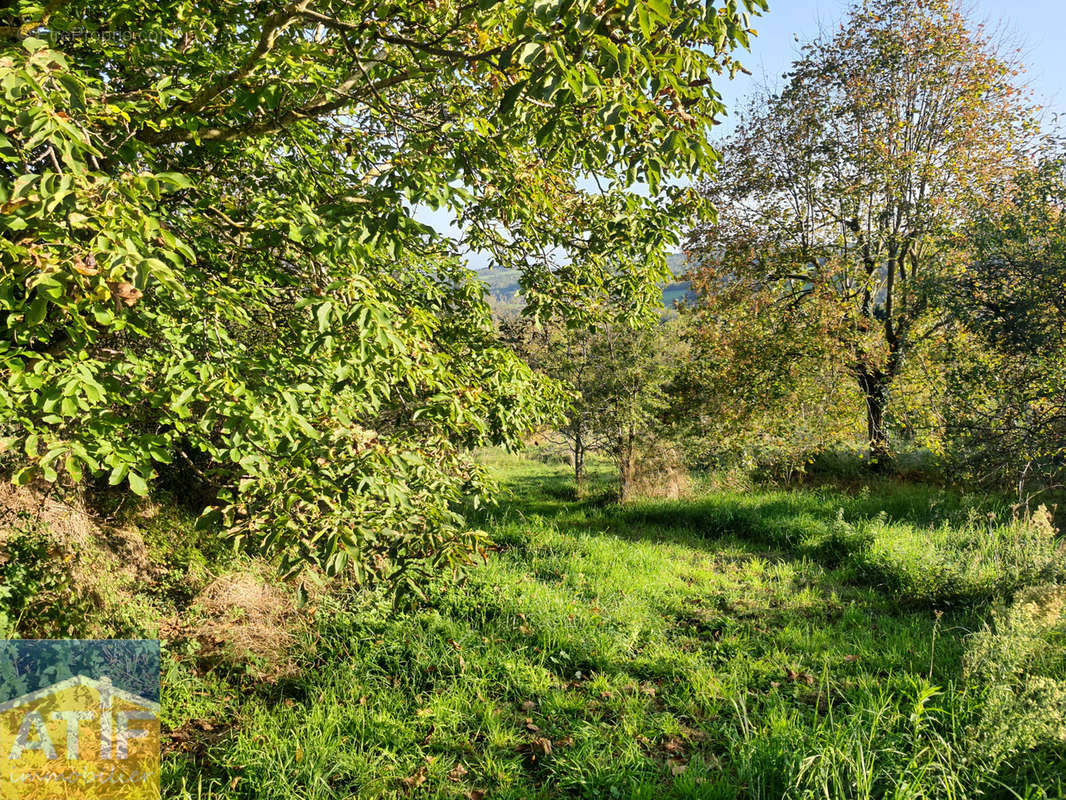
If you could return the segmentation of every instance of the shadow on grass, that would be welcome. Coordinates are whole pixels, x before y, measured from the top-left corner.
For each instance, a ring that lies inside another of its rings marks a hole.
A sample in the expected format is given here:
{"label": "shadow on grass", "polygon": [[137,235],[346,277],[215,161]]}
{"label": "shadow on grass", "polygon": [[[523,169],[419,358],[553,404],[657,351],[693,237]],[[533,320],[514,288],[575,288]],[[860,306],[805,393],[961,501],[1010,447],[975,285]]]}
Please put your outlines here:
{"label": "shadow on grass", "polygon": [[555,475],[510,476],[504,483],[504,492],[497,505],[484,506],[478,510],[468,509],[466,515],[470,521],[480,524],[509,515],[524,517],[540,516],[546,518],[572,517],[589,511],[617,507],[617,490],[613,481],[602,479],[591,479],[580,496],[573,480]]}
{"label": "shadow on grass", "polygon": [[896,602],[929,606],[963,605],[978,606],[997,600],[1032,582],[1060,578],[1061,561],[1044,563],[1024,552],[1027,532],[1010,521],[1009,506],[997,497],[969,496],[936,487],[879,480],[852,492],[831,486],[796,490],[762,489],[745,492],[721,492],[683,501],[646,501],[624,506],[615,503],[612,485],[603,479],[592,485],[586,498],[574,499],[573,484],[552,475],[522,476],[505,481],[512,497],[503,507],[520,517],[541,516],[559,526],[588,533],[605,532],[629,539],[652,538],[712,550],[722,538],[737,539],[799,559],[810,559],[829,569],[844,570],[850,582],[882,590]]}

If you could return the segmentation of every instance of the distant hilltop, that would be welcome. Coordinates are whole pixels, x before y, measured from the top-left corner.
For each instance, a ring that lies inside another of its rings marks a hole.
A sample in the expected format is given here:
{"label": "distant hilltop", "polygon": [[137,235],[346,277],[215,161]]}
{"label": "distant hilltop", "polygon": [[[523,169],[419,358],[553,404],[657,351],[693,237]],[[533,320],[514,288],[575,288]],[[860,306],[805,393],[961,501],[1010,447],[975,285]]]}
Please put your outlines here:
{"label": "distant hilltop", "polygon": [[[477,277],[486,284],[488,293],[494,299],[508,304],[521,302],[519,295],[520,289],[519,282],[520,274],[519,270],[497,269],[477,269]],[[676,280],[662,284],[663,296],[663,303],[666,308],[672,308],[676,301],[684,298],[690,292],[690,285],[688,281]],[[669,268],[675,277],[681,276],[685,270],[685,257],[680,254],[672,254],[667,256]]]}

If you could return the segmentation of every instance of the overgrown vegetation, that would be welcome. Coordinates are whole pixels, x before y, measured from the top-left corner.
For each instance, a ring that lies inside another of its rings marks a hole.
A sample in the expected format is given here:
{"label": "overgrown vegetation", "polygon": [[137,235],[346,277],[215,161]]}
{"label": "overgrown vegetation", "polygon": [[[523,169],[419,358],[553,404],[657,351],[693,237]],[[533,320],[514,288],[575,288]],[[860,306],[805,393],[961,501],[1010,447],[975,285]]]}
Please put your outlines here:
{"label": "overgrown vegetation", "polygon": [[166,768],[167,791],[176,797],[533,797],[810,798],[1057,797],[1066,789],[1065,668],[1061,646],[1066,630],[1066,594],[1052,583],[1065,567],[1044,519],[1014,520],[1008,507],[987,498],[875,480],[864,491],[747,489],[620,506],[611,501],[613,475],[603,462],[592,462],[587,497],[577,500],[566,463],[548,464],[491,456],[507,488],[505,503],[481,517],[499,547],[463,586],[437,580],[429,603],[414,613],[386,614],[375,598],[343,593],[320,597],[296,644],[298,672],[275,683],[246,685],[240,673],[198,670],[195,658],[172,652],[165,684],[167,722],[174,731]]}
{"label": "overgrown vegetation", "polygon": [[[838,26],[805,45],[781,87],[755,100],[730,137],[716,145],[708,131],[724,110],[711,79],[736,72],[764,0],[440,0],[163,3],[22,0],[0,14],[0,354],[0,631],[6,637],[157,637],[164,641],[164,789],[171,798],[791,798],[1048,800],[1066,795],[1066,549],[1058,528],[1066,459],[1066,152],[1021,91],[1020,65],[954,0],[858,0]],[[510,296],[501,299],[461,262],[469,249],[488,254]],[[425,208],[446,209],[457,226],[448,236],[421,223]]]}
{"label": "overgrown vegetation", "polygon": [[[300,610],[292,589],[277,586],[268,563],[236,556],[193,528],[193,518],[160,508],[98,509],[81,517],[60,503],[7,521],[1,574],[8,599],[32,598],[32,613],[8,620],[10,634],[66,632],[77,636],[160,636],[164,641],[165,792],[176,798],[503,797],[853,798],[1058,797],[1066,787],[1066,660],[1066,547],[1045,507],[1031,513],[993,496],[870,476],[861,465],[820,464],[821,483],[785,489],[738,472],[696,475],[682,500],[617,502],[612,464],[592,457],[580,498],[567,461],[548,452],[538,461],[487,451],[478,456],[503,485],[500,505],[470,512],[496,544],[463,583],[443,573],[426,585],[427,599],[415,610],[395,611],[384,590],[372,593],[344,575],[328,584],[309,575],[310,598]],[[27,547],[49,547],[47,560],[18,562]],[[89,586],[99,594],[91,604],[68,604]],[[71,570],[32,572],[39,563]]]}

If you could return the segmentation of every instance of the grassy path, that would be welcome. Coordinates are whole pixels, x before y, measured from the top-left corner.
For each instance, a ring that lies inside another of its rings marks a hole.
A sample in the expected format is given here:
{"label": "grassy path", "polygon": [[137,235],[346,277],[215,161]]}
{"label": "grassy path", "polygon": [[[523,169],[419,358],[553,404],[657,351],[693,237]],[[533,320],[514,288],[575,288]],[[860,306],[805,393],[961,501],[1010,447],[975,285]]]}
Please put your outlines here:
{"label": "grassy path", "polygon": [[995,759],[980,755],[984,689],[964,684],[962,666],[969,634],[984,625],[988,598],[1040,570],[993,541],[1011,536],[993,509],[921,490],[845,495],[836,491],[715,495],[693,503],[660,503],[620,509],[603,495],[575,503],[560,468],[515,460],[501,465],[511,499],[481,520],[500,547],[462,586],[433,585],[429,605],[414,613],[383,615],[377,602],[352,596],[323,602],[299,646],[301,671],[294,677],[266,684],[213,673],[198,676],[173,660],[164,687],[183,746],[165,761],[164,782],[170,795],[200,797],[329,798],[360,797],[521,798],[947,797],[974,796],[1060,796],[1065,764],[1062,749],[1045,747]]}

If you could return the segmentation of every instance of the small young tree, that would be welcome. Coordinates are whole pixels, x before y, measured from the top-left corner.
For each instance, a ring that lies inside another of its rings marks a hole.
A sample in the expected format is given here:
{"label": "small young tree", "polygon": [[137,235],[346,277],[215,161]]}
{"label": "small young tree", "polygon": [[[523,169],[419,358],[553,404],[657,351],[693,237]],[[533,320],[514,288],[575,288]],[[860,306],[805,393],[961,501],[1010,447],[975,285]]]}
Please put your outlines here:
{"label": "small young tree", "polygon": [[585,329],[578,331],[568,329],[565,324],[538,324],[530,318],[515,312],[505,312],[497,317],[500,336],[512,348],[535,370],[556,380],[570,391],[564,418],[548,436],[567,448],[578,494],[584,494],[587,455],[602,449],[606,441],[597,423],[599,414],[596,407],[597,361],[594,344],[595,334]]}
{"label": "small young tree", "polygon": [[646,444],[668,404],[667,387],[680,362],[676,320],[635,327],[608,324],[592,328],[569,327],[560,322],[536,324],[526,317],[500,320],[501,335],[536,370],[564,384],[572,392],[564,420],[554,431],[568,447],[579,493],[585,485],[585,460],[590,452],[606,452],[617,465],[620,500],[629,500],[642,445]]}
{"label": "small young tree", "polygon": [[625,502],[632,498],[643,449],[662,447],[664,438],[660,421],[669,404],[667,388],[678,365],[678,342],[675,322],[667,321],[650,326],[637,328],[614,326],[603,331],[594,340],[595,365],[589,400],[597,411],[595,422],[605,441],[605,448],[616,464],[620,501]]}
{"label": "small young tree", "polygon": [[862,392],[871,459],[880,464],[890,456],[886,417],[890,393],[910,349],[946,323],[929,286],[960,269],[960,237],[969,209],[988,200],[988,189],[1020,166],[1032,127],[1031,116],[1015,83],[1016,68],[1002,57],[989,36],[966,21],[955,0],[862,0],[838,29],[807,44],[780,92],[758,99],[726,145],[721,178],[702,187],[720,211],[717,222],[697,229],[690,242],[703,297],[728,290],[735,282],[749,282],[772,300],[763,313],[793,316],[803,304],[823,306],[812,318],[824,323],[840,359]]}

